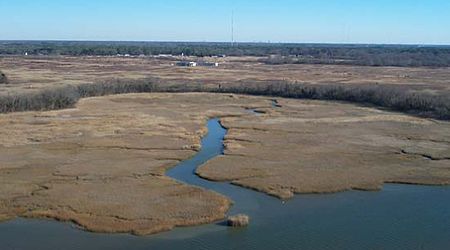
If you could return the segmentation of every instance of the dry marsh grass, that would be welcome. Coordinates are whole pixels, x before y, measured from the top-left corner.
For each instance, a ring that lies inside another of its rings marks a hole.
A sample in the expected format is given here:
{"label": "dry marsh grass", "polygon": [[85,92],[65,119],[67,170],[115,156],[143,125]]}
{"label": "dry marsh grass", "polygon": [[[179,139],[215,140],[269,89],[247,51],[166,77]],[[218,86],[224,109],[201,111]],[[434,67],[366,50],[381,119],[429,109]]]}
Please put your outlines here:
{"label": "dry marsh grass", "polygon": [[[74,222],[86,229],[97,232],[122,232],[143,235],[169,230],[176,226],[198,225],[224,219],[231,202],[226,197],[176,182],[164,175],[166,170],[180,161],[192,157],[206,131],[205,125],[208,117],[221,117],[221,124],[229,130],[224,142],[226,147],[225,154],[207,162],[197,173],[210,180],[227,181],[286,199],[297,193],[338,192],[351,189],[374,190],[381,188],[384,182],[394,182],[435,185],[449,185],[450,175],[448,167],[450,135],[449,123],[425,119],[342,103],[278,98],[279,108],[272,106],[274,98],[227,94],[193,93],[180,94],[154,93],[121,95],[81,99],[75,109],[41,112],[14,113],[1,115],[0,154],[3,163],[0,167],[0,203],[0,219],[11,219],[17,216],[48,218]],[[194,84],[172,85],[156,83],[153,91],[197,90]],[[247,112],[247,108],[257,108],[265,113],[259,116]],[[87,92],[93,94],[115,93],[116,89],[105,92]],[[79,91],[74,85],[71,91]]]}
{"label": "dry marsh grass", "polygon": [[281,81],[247,81],[231,84],[199,84],[194,81],[182,83],[171,82],[155,78],[149,78],[138,80],[114,80],[91,84],[68,85],[25,93],[11,94],[0,96],[0,112],[5,113],[21,111],[53,110],[72,107],[80,98],[130,93],[170,92],[174,93],[193,92],[209,92],[269,96],[299,99],[342,101],[378,107],[419,116],[445,120],[450,119],[450,97],[445,94],[435,94],[412,89],[404,86],[372,84],[368,85],[318,84],[292,83]]}
{"label": "dry marsh grass", "polygon": [[449,119],[450,87],[449,83],[450,73],[447,68],[416,68],[370,67],[335,65],[266,65],[259,63],[257,57],[232,57],[219,59],[220,68],[197,68],[191,69],[173,66],[171,61],[149,58],[81,57],[37,57],[0,57],[0,67],[8,76],[10,84],[0,86],[0,112],[61,109],[73,106],[80,98],[125,93],[160,92],[213,92],[234,93],[324,100],[345,101],[365,105],[370,105],[391,110],[440,119]]}

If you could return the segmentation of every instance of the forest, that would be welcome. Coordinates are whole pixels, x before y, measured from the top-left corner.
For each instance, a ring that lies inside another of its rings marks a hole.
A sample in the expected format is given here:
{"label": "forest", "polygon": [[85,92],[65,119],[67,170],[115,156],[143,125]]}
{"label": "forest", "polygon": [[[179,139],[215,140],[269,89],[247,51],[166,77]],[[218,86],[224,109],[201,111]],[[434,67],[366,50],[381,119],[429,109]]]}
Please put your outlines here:
{"label": "forest", "polygon": [[142,56],[160,55],[161,54],[205,57],[216,56],[254,56],[263,57],[262,62],[269,64],[337,64],[371,66],[423,67],[450,67],[450,46],[389,45],[316,44],[260,43],[198,43],[176,42],[99,42],[55,41],[0,41],[0,56],[34,55],[47,56],[115,56],[119,55]]}

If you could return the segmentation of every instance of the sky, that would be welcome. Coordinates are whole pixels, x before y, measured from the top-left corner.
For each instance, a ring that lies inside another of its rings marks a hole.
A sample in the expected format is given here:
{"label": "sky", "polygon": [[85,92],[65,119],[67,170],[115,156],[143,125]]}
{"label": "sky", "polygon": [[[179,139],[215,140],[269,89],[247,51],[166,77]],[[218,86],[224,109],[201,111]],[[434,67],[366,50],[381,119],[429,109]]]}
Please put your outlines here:
{"label": "sky", "polygon": [[284,42],[307,43],[359,43],[392,44],[450,44],[450,0],[188,0],[0,0],[0,40],[101,40],[124,41],[193,41],[226,42],[231,40],[231,19],[234,12],[234,37],[237,42]]}

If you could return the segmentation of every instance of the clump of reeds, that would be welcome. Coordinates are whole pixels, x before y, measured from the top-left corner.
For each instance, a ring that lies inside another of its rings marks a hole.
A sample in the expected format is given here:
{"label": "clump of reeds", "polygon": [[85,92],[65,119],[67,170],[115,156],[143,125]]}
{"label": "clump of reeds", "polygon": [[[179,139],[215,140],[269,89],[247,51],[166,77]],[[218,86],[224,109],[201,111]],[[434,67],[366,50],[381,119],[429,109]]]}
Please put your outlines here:
{"label": "clump of reeds", "polygon": [[249,216],[241,214],[233,216],[229,216],[227,219],[227,225],[231,227],[245,227],[249,225],[250,220]]}

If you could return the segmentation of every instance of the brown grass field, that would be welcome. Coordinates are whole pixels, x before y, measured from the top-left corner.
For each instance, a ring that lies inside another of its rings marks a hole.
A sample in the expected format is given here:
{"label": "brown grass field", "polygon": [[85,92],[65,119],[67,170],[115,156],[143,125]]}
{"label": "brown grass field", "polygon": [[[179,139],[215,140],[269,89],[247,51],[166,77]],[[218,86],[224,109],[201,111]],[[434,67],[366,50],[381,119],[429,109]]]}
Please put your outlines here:
{"label": "brown grass field", "polygon": [[[268,65],[258,62],[259,58],[253,57],[234,57],[215,59],[211,57],[210,61],[217,61],[221,65],[217,68],[200,67],[194,68],[189,68],[173,66],[176,61],[167,59],[145,58],[97,57],[0,57],[0,68],[8,77],[11,84],[0,88],[3,93],[25,89],[33,89],[64,84],[90,83],[115,79],[141,79],[147,77],[156,77],[170,81],[190,81],[195,80],[202,83],[229,83],[248,80],[283,80],[291,82],[308,83],[320,83],[331,84],[335,83],[348,84],[365,84],[372,83],[413,86],[427,92],[450,91],[450,68],[417,68],[349,66],[327,65]],[[189,58],[186,60],[196,60],[196,58]]]}
{"label": "brown grass field", "polygon": [[[198,169],[198,174],[207,179],[218,181],[229,181],[239,186],[254,189],[286,200],[295,194],[340,192],[353,189],[364,190],[380,190],[384,183],[401,183],[431,185],[450,185],[450,122],[340,102],[276,98],[280,107],[273,107],[272,98],[219,93],[143,93],[87,98],[81,99],[74,107],[62,110],[18,112],[0,115],[0,214],[0,221],[19,217],[48,218],[73,222],[88,230],[98,232],[148,234],[169,230],[174,227],[209,223],[223,219],[232,201],[214,192],[179,183],[165,175],[165,171],[195,154],[201,138],[206,132],[205,125],[208,118],[219,117],[228,134],[225,139],[225,155],[213,159]],[[445,95],[450,89],[450,71],[446,68],[413,68],[295,65],[270,66],[259,63],[257,58],[220,58],[221,66],[217,68],[184,68],[173,66],[174,61],[147,58],[79,57],[0,57],[0,68],[9,78],[10,84],[0,86],[0,94],[10,95],[68,84],[94,83],[116,79],[132,80],[154,77],[176,82],[180,81],[217,84],[228,84],[259,80],[264,81],[279,80],[298,83],[355,85],[373,83],[402,86],[426,93]],[[262,115],[248,113],[249,108],[256,109]]]}

